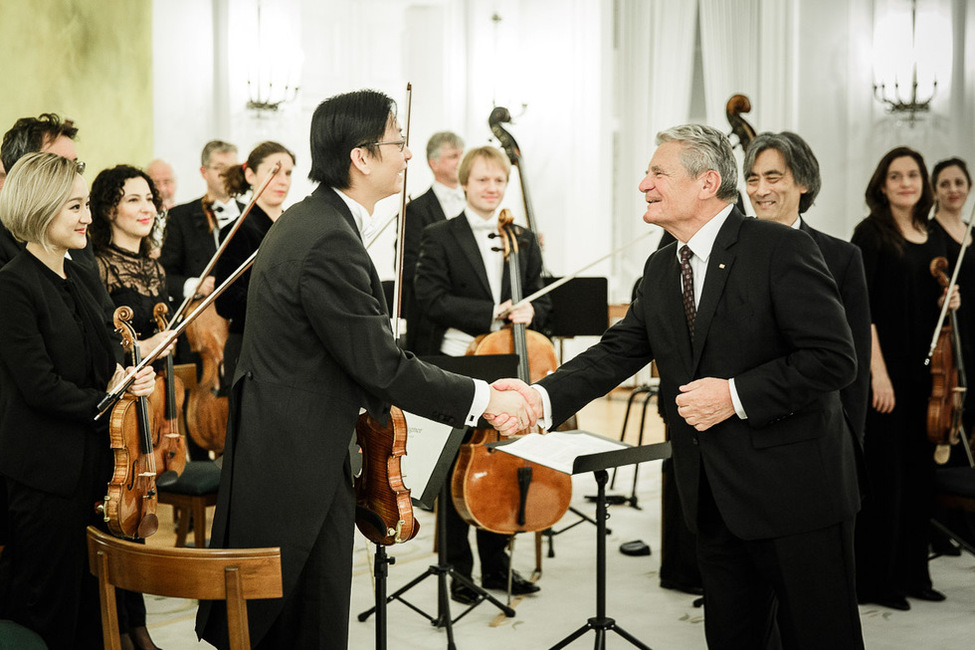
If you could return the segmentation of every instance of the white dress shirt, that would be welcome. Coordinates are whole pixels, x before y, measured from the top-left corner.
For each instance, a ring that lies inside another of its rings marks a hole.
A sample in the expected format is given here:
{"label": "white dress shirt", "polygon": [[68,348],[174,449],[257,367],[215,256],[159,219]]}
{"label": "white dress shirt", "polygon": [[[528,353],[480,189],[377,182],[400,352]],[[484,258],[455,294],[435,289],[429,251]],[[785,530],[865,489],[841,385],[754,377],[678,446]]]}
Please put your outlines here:
{"label": "white dress shirt", "polygon": [[[465,426],[475,426],[481,416],[487,408],[490,400],[490,388],[485,381],[473,378],[475,391],[473,401],[465,421]],[[365,239],[366,234],[373,222],[373,217],[366,208],[340,190],[334,189],[350,209],[357,228],[361,236]],[[366,410],[360,408],[360,414]]]}
{"label": "white dress shirt", "polygon": [[438,200],[447,219],[455,217],[465,210],[466,206],[466,197],[461,185],[451,188],[435,180],[432,185],[433,191]]}

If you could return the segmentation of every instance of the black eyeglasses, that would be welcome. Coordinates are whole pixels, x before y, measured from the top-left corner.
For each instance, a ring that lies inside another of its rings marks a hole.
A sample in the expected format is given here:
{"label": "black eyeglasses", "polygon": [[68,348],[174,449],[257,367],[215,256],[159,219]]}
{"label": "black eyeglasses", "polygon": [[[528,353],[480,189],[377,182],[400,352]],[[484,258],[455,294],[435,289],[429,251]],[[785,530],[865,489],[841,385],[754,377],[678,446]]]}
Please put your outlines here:
{"label": "black eyeglasses", "polygon": [[394,145],[398,146],[400,152],[402,152],[406,145],[406,139],[391,141],[381,141],[359,145],[361,147],[375,146],[388,145]]}

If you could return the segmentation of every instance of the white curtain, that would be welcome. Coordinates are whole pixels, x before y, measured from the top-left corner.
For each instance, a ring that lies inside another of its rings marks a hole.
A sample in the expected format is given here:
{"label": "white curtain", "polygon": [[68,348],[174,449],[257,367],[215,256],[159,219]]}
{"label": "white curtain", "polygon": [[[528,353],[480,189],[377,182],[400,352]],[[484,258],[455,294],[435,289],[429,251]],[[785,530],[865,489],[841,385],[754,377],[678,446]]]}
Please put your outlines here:
{"label": "white curtain", "polygon": [[[728,128],[725,110],[727,100],[734,94],[748,95],[755,107],[759,83],[759,16],[760,0],[699,0],[700,6],[701,44],[707,120],[710,125],[723,129]],[[763,60],[768,55],[763,52]]]}

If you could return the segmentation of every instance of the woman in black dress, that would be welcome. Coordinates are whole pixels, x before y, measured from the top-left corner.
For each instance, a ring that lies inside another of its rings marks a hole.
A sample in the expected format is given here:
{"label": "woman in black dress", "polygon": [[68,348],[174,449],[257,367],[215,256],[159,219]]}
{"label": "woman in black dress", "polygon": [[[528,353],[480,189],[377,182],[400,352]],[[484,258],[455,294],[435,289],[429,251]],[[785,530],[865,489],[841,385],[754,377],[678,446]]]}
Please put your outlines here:
{"label": "woman in black dress", "polygon": [[[161,198],[145,172],[129,165],[119,165],[99,173],[92,185],[91,200],[92,223],[90,229],[100,276],[115,306],[129,306],[133,311],[132,325],[138,339],[141,355],[146,355],[154,349],[164,335],[158,332],[153,313],[155,305],[162,302],[170,306],[163,266],[149,255],[159,238],[156,232],[163,226],[156,214],[162,210]],[[120,590],[119,619],[123,649],[132,648],[151,650],[155,648],[146,626],[146,608],[142,594]]]}
{"label": "woman in black dress", "polygon": [[[238,197],[260,186],[275,163],[280,163],[281,168],[261,195],[216,264],[214,275],[217,287],[224,282],[260,245],[273,223],[281,216],[290,186],[295,159],[293,153],[277,142],[266,141],[257,145],[250,153],[244,163],[229,168],[224,174],[227,190],[231,197]],[[248,271],[215,300],[218,314],[229,321],[229,332],[224,351],[224,373],[228,386],[232,381],[242,342],[246,308],[246,301],[250,272]],[[225,238],[233,224],[220,231],[221,239]]]}
{"label": "woman in black dress", "polygon": [[868,487],[856,526],[858,596],[861,600],[904,611],[910,608],[906,596],[932,601],[943,600],[946,596],[932,588],[927,561],[934,446],[926,438],[927,403],[931,393],[931,375],[925,361],[944,293],[928,268],[933,257],[946,255],[947,247],[943,233],[929,228],[927,217],[933,201],[927,171],[920,153],[900,146],[885,154],[867,186],[866,201],[871,213],[856,227],[852,241],[862,249],[870,300],[872,326],[871,381],[871,406],[866,419],[864,452]]}
{"label": "woman in black dress", "polygon": [[[86,247],[90,218],[87,186],[75,162],[51,153],[24,155],[10,171],[0,199],[0,221],[26,247],[0,271],[0,478],[6,482],[11,533],[2,558],[0,584],[4,597],[0,618],[8,618],[39,633],[49,648],[102,648],[97,582],[88,569],[86,535],[87,525],[105,526],[94,507],[103,497],[113,469],[106,418],[94,421],[97,405],[121,375],[116,352],[121,352],[100,302],[87,287],[81,270],[65,253]],[[147,367],[138,376],[129,391],[140,396],[151,394],[155,373]]]}

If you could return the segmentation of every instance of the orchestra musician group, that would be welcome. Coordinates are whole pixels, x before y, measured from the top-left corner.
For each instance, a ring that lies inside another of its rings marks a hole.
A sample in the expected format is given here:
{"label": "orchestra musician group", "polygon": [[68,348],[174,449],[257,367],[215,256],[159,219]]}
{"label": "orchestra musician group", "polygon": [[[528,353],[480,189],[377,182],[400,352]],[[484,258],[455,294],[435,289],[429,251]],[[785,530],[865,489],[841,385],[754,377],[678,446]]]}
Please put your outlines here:
{"label": "orchestra musician group", "polygon": [[[533,385],[512,377],[489,384],[439,369],[418,355],[464,355],[476,336],[514,325],[543,326],[551,305],[549,297],[513,302],[501,254],[498,214],[511,171],[510,157],[492,145],[468,150],[457,134],[437,132],[425,149],[435,184],[405,210],[404,302],[410,322],[404,350],[395,337],[381,281],[364,242],[377,201],[402,192],[411,152],[392,98],[365,89],[331,97],[318,106],[310,122],[312,194],[285,210],[295,156],[277,141],[262,142],[238,165],[236,146],[216,139],[206,144],[200,160],[206,195],[170,210],[172,167],[153,160],[153,175],[124,163],[98,173],[89,191],[73,143],[77,127],[53,114],[19,120],[5,136],[0,154],[6,174],[0,200],[0,616],[37,632],[51,649],[102,646],[96,583],[87,568],[86,526],[107,527],[98,510],[113,469],[108,418],[97,418],[105,400],[152,396],[155,370],[126,368],[111,317],[117,306],[130,306],[142,354],[174,345],[152,311],[206,297],[227,281],[215,309],[229,324],[221,388],[230,398],[212,548],[281,547],[283,598],[248,602],[251,643],[258,648],[347,647],[356,501],[350,449],[360,416],[386,425],[393,406],[451,426],[472,428],[484,420],[509,437],[537,424],[548,431],[655,360],[661,378],[660,403],[673,447],[672,467],[685,523],[695,537],[709,647],[863,648],[858,602],[907,611],[911,599],[942,601],[927,568],[935,466],[926,418],[933,380],[924,358],[944,310],[958,312],[962,359],[970,358],[974,318],[965,319],[974,262],[966,261],[951,293],[929,270],[934,257],[957,261],[967,234],[962,210],[972,184],[960,158],[938,163],[930,180],[921,153],[901,146],[886,153],[866,187],[867,214],[848,243],[814,229],[803,217],[822,189],[818,161],[808,144],[793,132],[753,134],[740,171],[756,220],[737,209],[739,174],[729,138],[715,128],[683,124],[660,132],[640,189],[648,204],[644,222],[660,226],[674,239],[649,257],[627,313],[597,344]],[[530,595],[541,586],[509,570],[506,535],[477,530],[481,587]],[[520,284],[528,294],[544,287],[542,253],[536,232],[519,226],[509,229],[520,252]],[[141,594],[125,594],[117,600],[125,647],[152,648]],[[466,522],[448,502],[447,558],[470,581],[474,566]],[[195,629],[202,640],[227,648],[226,610],[201,601]],[[450,597],[471,605],[479,596],[457,582]],[[242,276],[234,271],[254,254],[253,266]]]}

